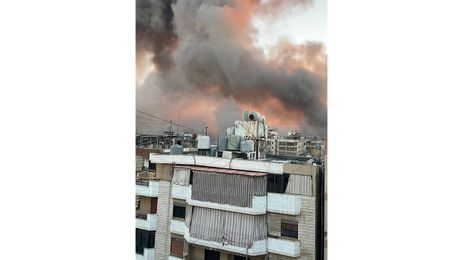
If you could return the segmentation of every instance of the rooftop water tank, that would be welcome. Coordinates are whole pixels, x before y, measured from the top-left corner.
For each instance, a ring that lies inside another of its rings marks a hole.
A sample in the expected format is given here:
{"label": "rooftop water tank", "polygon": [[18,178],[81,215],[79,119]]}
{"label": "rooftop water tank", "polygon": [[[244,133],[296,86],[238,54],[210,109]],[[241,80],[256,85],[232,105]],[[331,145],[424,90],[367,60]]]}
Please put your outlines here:
{"label": "rooftop water tank", "polygon": [[241,139],[241,137],[237,135],[230,135],[229,137],[228,135],[227,150],[235,151],[239,150],[240,143]]}
{"label": "rooftop water tank", "polygon": [[182,155],[183,153],[183,146],[175,144],[171,146],[170,150],[170,154],[173,155]]}
{"label": "rooftop water tank", "polygon": [[228,138],[226,137],[220,137],[219,139],[218,150],[223,151],[227,150],[228,140]]}
{"label": "rooftop water tank", "polygon": [[198,136],[198,149],[210,149],[210,136]]}
{"label": "rooftop water tank", "polygon": [[261,115],[257,112],[251,112],[247,111],[244,113],[245,119],[245,121],[256,121],[263,122],[265,121],[265,117]]}
{"label": "rooftop water tank", "polygon": [[240,147],[240,152],[253,152],[254,150],[254,141],[252,140],[243,140],[242,142],[241,140]]}

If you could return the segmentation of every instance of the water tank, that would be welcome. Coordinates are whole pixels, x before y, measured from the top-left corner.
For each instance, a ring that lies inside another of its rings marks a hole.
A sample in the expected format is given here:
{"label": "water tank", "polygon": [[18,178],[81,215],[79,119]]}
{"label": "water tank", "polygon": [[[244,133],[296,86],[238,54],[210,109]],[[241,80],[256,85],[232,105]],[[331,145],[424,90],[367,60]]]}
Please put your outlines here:
{"label": "water tank", "polygon": [[241,137],[237,135],[230,135],[229,137],[228,135],[227,150],[235,151],[239,150],[240,143],[241,139]]}
{"label": "water tank", "polygon": [[252,140],[244,140],[240,142],[240,152],[253,152],[254,150],[254,141]]}
{"label": "water tank", "polygon": [[[263,122],[265,121],[265,117],[256,112],[248,112],[247,117],[245,120],[246,121],[256,121]],[[246,116],[246,113],[245,114]]]}
{"label": "water tank", "polygon": [[228,138],[226,137],[220,137],[219,139],[218,150],[223,151],[227,150],[228,140]]}
{"label": "water tank", "polygon": [[210,152],[209,156],[215,157],[216,156],[217,146],[218,145],[211,145]]}
{"label": "water tank", "polygon": [[249,120],[249,116],[250,112],[249,111],[245,111],[243,114],[243,121],[248,121]]}
{"label": "water tank", "polygon": [[198,136],[198,149],[210,149],[210,136]]}
{"label": "water tank", "polygon": [[170,150],[170,154],[173,155],[182,155],[183,153],[183,146],[175,144],[171,146]]}

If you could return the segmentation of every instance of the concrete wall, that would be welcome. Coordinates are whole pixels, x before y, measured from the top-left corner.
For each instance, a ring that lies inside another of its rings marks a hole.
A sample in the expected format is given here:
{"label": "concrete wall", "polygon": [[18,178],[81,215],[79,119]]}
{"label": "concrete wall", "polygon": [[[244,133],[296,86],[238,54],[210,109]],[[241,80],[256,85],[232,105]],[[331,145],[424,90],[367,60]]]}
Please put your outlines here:
{"label": "concrete wall", "polygon": [[267,211],[269,212],[285,214],[294,215],[298,215],[301,213],[302,197],[304,196],[292,194],[269,193],[267,195]]}
{"label": "concrete wall", "polygon": [[302,196],[301,214],[297,216],[286,215],[277,213],[268,213],[267,217],[268,225],[269,236],[281,237],[281,220],[290,220],[298,222],[298,239],[300,242],[300,258],[281,258],[280,256],[273,254],[273,258],[271,256],[270,259],[298,259],[310,260],[315,259],[315,197]]}
{"label": "concrete wall", "polygon": [[156,178],[158,178],[164,180],[171,181],[173,176],[173,166],[170,164],[159,164],[159,162],[156,166]]}
{"label": "concrete wall", "polygon": [[139,213],[144,214],[148,214],[150,213],[151,205],[151,198],[142,196],[140,196],[140,206]]}
{"label": "concrete wall", "polygon": [[173,204],[170,197],[171,191],[171,182],[167,181],[160,181],[159,188],[158,210],[157,213],[158,217],[157,222],[157,227],[155,241],[156,255],[156,259],[168,259],[170,252],[170,243],[171,239],[170,230],[170,222],[172,215]]}
{"label": "concrete wall", "polygon": [[189,255],[187,259],[190,260],[199,260],[199,259],[203,260],[204,258],[204,249],[199,247],[197,247],[190,245],[189,248]]}

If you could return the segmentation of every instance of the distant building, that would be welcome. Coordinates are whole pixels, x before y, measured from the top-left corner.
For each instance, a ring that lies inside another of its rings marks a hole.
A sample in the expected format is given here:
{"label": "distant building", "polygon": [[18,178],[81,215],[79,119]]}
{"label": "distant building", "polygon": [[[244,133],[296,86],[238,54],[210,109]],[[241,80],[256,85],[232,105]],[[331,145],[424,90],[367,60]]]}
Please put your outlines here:
{"label": "distant building", "polygon": [[288,132],[288,136],[284,137],[280,137],[277,135],[272,135],[272,138],[268,139],[266,143],[267,147],[266,151],[268,154],[275,155],[299,156],[306,156],[306,142],[304,137],[298,132],[293,130],[293,131]]}
{"label": "distant building", "polygon": [[319,158],[325,158],[326,152],[326,143],[325,139],[314,137],[306,142],[307,154],[309,154],[311,156]]}
{"label": "distant building", "polygon": [[302,156],[306,154],[305,140],[303,139],[276,139],[276,155],[283,155],[298,156]]}

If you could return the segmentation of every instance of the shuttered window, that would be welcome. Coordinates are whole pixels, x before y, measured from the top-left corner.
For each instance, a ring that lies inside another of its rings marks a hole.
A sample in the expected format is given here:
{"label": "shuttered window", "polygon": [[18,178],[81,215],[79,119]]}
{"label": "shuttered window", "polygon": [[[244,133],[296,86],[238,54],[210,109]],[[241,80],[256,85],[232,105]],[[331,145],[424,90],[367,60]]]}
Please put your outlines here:
{"label": "shuttered window", "polygon": [[174,237],[172,237],[171,240],[171,250],[170,255],[183,258],[183,239]]}
{"label": "shuttered window", "polygon": [[195,171],[193,176],[192,195],[191,194],[193,200],[197,200],[230,205],[241,207],[252,207],[252,200],[253,196],[262,196],[266,195],[267,180],[265,176],[248,176],[233,174],[203,172]]}
{"label": "shuttered window", "polygon": [[298,175],[291,174],[289,178],[288,184],[285,193],[303,195],[312,196],[312,176]]}
{"label": "shuttered window", "polygon": [[253,242],[265,239],[267,238],[267,228],[266,215],[251,215],[234,212],[225,211],[199,207],[195,207],[192,212],[190,236],[199,239],[213,241],[220,243],[226,243],[230,245],[242,247],[252,247]]}
{"label": "shuttered window", "polygon": [[294,221],[284,220],[282,220],[281,223],[281,236],[289,237],[294,238],[298,238],[298,223]]}

